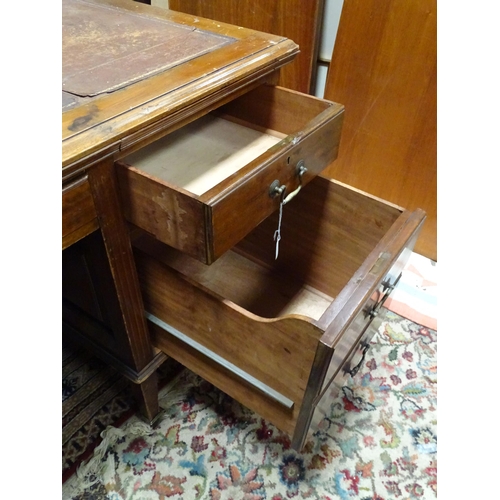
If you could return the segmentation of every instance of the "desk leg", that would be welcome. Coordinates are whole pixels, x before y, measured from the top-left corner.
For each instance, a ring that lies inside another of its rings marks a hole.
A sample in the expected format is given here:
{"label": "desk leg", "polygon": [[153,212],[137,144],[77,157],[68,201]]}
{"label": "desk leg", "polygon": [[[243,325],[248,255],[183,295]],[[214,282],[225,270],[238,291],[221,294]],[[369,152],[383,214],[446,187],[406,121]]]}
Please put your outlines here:
{"label": "desk leg", "polygon": [[[121,357],[133,370],[140,372],[153,358],[153,349],[150,341],[136,269],[127,225],[122,215],[117,182],[115,174],[113,158],[110,157],[89,171],[89,180],[97,213],[117,300],[116,310],[111,316],[111,327],[115,335]],[[156,374],[152,374],[146,381],[138,385],[134,390],[145,418],[151,421],[159,411],[157,380]]]}
{"label": "desk leg", "polygon": [[148,423],[152,423],[159,413],[158,398],[158,377],[156,372],[149,376],[149,378],[140,384],[132,384],[132,390],[135,398],[139,405],[140,412],[146,421]]}

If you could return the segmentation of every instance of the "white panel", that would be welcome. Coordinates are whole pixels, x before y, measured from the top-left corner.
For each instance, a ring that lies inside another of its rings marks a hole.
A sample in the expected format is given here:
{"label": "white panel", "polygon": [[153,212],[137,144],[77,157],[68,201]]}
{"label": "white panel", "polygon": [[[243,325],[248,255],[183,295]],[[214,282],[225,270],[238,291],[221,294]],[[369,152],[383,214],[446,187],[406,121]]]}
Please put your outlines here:
{"label": "white panel", "polygon": [[151,5],[154,6],[161,7],[167,9],[169,8],[169,4],[168,0],[151,0]]}
{"label": "white panel", "polygon": [[322,63],[320,60],[317,65],[316,81],[314,93],[315,97],[323,98],[325,89],[327,74],[329,66],[328,63]]}
{"label": "white panel", "polygon": [[326,62],[331,60],[334,45],[337,33],[339,22],[344,0],[325,0],[324,14],[323,19],[319,52],[319,59]]}

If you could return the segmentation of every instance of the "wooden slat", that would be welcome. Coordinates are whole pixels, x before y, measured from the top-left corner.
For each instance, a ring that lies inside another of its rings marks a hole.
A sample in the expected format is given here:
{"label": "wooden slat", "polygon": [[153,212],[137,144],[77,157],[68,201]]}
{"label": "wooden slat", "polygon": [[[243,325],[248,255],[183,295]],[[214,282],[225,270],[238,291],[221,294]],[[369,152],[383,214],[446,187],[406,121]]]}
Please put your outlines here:
{"label": "wooden slat", "polygon": [[254,0],[250,1],[232,0],[169,0],[169,8],[175,11],[179,11],[240,26],[287,37],[297,43],[300,48],[300,53],[294,62],[283,69],[279,84],[285,87],[306,93],[310,93],[314,87],[315,73],[324,0]]}
{"label": "wooden slat", "polygon": [[428,218],[415,248],[416,251],[432,259],[437,260],[436,124],[436,0],[345,0],[325,90],[325,98],[343,103],[347,107],[338,159],[324,172],[329,176],[412,210],[420,208],[426,211]]}

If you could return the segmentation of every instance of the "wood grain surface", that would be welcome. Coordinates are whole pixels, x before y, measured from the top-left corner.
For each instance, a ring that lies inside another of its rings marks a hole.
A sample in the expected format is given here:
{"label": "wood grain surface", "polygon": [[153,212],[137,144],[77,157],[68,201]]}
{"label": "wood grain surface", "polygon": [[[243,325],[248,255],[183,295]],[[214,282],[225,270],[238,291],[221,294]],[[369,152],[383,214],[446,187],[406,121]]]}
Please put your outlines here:
{"label": "wood grain surface", "polygon": [[62,191],[62,248],[63,250],[97,229],[99,225],[87,175],[64,187]]}
{"label": "wood grain surface", "polygon": [[[139,168],[134,163],[133,159],[143,159],[140,152],[116,163],[125,216],[128,221],[154,235],[161,241],[194,256],[206,263],[212,263],[241,239],[258,224],[279,207],[279,197],[274,198],[269,195],[269,187],[276,180],[290,193],[298,187],[297,162],[303,161],[307,169],[300,181],[304,186],[325,168],[336,156],[342,123],[343,109],[341,105],[279,87],[263,85],[220,108],[220,112],[243,121],[250,127],[275,130],[288,136],[277,143],[199,196]],[[194,149],[192,145],[183,157],[190,159],[193,155]],[[223,152],[225,136],[217,148]],[[180,133],[181,147],[185,147],[184,136]],[[181,162],[182,157],[179,153],[174,160]],[[189,163],[178,167],[188,170]],[[167,141],[160,141],[168,146],[173,146]],[[149,149],[156,150],[156,143]]]}
{"label": "wood grain surface", "polygon": [[[63,98],[62,128],[63,152],[62,158],[63,178],[67,179],[88,167],[90,158],[102,159],[105,153],[119,154],[122,140],[134,141],[136,135],[144,139],[143,130],[162,123],[165,134],[172,130],[167,127],[182,121],[199,112],[233,97],[235,93],[250,89],[262,78],[273,75],[276,70],[292,60],[298,54],[298,47],[294,42],[283,37],[251,30],[142,4],[129,0],[87,0],[88,5],[99,11],[104,4],[109,8],[119,8],[136,20],[142,17],[164,22],[167,30],[169,26],[184,27],[210,33],[218,37],[229,37],[235,41],[189,60],[189,54],[182,63],[113,91],[91,97]],[[63,45],[63,60],[65,51],[71,49]]]}
{"label": "wood grain surface", "polygon": [[306,93],[311,93],[314,88],[315,80],[315,72],[324,0],[254,0],[250,1],[232,0],[168,0],[170,9],[253,29],[264,32],[287,37],[299,45],[300,53],[293,63],[282,69],[279,85]]}
{"label": "wood grain surface", "polygon": [[436,0],[345,0],[325,90],[325,98],[345,104],[346,112],[338,159],[325,171],[327,175],[409,209],[421,208],[427,212],[427,219],[415,248],[417,252],[433,260],[437,259],[437,176],[436,47],[436,27],[437,7]]}

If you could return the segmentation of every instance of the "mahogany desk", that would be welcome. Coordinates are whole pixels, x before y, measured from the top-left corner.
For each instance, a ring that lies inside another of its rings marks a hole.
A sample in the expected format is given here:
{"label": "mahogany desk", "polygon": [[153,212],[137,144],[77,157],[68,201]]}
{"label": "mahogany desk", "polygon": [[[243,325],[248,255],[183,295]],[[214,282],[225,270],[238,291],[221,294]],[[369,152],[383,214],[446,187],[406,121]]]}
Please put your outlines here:
{"label": "mahogany desk", "polygon": [[62,179],[62,221],[64,328],[77,335],[131,380],[145,416],[151,420],[158,413],[156,369],[167,357],[151,346],[129,235],[129,228],[122,214],[114,166],[116,160],[189,122],[228,101],[264,83],[276,81],[278,69],[298,53],[298,45],[287,39],[124,0],[63,0]]}
{"label": "mahogany desk", "polygon": [[300,449],[331,391],[342,378],[355,374],[364,361],[384,302],[405,266],[426,215],[421,210],[409,211],[319,175],[337,157],[344,111],[343,105],[275,86],[279,68],[297,55],[298,47],[291,40],[123,0],[63,0],[63,324],[132,380],[145,417],[151,421],[158,413],[156,369],[169,355],[290,435],[294,449]]}

